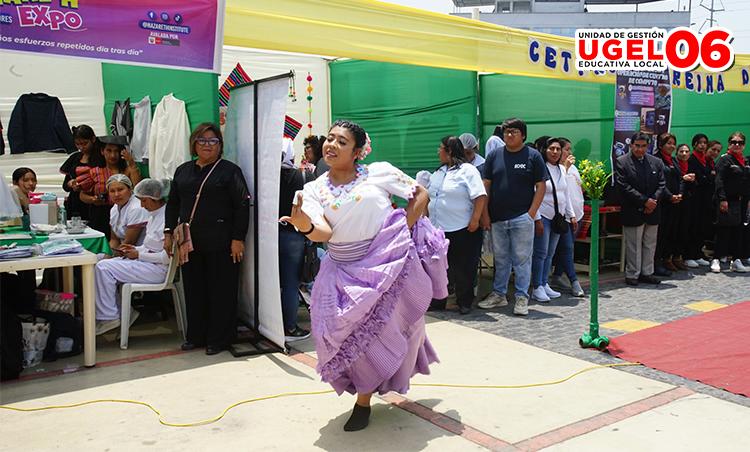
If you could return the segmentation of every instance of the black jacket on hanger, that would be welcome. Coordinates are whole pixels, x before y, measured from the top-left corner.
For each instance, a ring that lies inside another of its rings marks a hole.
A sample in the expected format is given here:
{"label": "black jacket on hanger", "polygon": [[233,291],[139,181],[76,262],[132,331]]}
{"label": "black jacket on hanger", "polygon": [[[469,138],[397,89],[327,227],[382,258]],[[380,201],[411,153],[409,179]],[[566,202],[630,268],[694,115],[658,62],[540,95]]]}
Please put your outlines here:
{"label": "black jacket on hanger", "polygon": [[16,103],[11,115],[7,133],[11,154],[19,154],[27,152],[48,151],[56,151],[63,150],[71,154],[76,150],[71,130],[61,103],[59,99],[43,93],[32,93],[22,95]]}
{"label": "black jacket on hanger", "polygon": [[131,114],[130,102],[130,98],[123,101],[115,101],[112,113],[110,127],[111,135],[118,136],[128,136],[128,143],[132,139],[133,131],[133,122]]}

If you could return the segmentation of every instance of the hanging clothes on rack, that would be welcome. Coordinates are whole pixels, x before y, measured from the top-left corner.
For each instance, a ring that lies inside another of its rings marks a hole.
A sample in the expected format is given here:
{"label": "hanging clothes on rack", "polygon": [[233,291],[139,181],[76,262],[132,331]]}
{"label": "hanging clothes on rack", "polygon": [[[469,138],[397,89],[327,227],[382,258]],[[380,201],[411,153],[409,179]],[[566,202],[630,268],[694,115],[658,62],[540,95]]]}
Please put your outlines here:
{"label": "hanging clothes on rack", "polygon": [[130,152],[136,162],[143,162],[144,159],[148,160],[148,146],[152,116],[151,113],[151,101],[148,95],[133,105],[133,118],[132,137],[130,143]]}
{"label": "hanging clothes on rack", "polygon": [[11,154],[19,154],[27,152],[50,151],[64,151],[71,153],[76,151],[72,133],[61,102],[57,97],[50,96],[44,93],[29,93],[21,96],[17,101],[10,118],[7,133]]}
{"label": "hanging clothes on rack", "polygon": [[184,101],[178,99],[171,93],[163,97],[155,109],[150,131],[148,152],[149,164],[149,174],[151,178],[160,179],[172,179],[178,166],[190,159],[189,143],[190,129]]}
{"label": "hanging clothes on rack", "polygon": [[111,135],[116,136],[127,136],[129,141],[132,137],[133,131],[133,122],[130,111],[130,97],[123,101],[115,100],[111,118],[110,127]]}

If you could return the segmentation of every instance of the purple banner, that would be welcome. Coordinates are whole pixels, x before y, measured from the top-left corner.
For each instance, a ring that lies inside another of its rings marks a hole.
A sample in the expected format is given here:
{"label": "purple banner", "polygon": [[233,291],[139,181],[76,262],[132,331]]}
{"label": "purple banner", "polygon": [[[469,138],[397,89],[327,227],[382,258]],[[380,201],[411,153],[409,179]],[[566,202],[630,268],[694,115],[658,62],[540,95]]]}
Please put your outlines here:
{"label": "purple banner", "polygon": [[54,0],[0,0],[0,49],[80,57],[145,65],[154,65],[206,71],[219,72],[222,40],[223,0]]}

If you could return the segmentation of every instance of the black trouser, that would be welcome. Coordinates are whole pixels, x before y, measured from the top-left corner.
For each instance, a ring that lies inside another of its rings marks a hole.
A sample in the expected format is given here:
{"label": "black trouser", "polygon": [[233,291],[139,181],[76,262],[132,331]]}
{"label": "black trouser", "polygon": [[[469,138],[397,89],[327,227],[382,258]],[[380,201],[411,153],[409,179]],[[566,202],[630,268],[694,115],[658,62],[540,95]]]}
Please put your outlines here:
{"label": "black trouser", "polygon": [[713,240],[713,223],[715,216],[713,203],[709,197],[707,200],[706,196],[695,196],[691,201],[691,216],[690,214],[691,231],[687,247],[686,259],[698,259],[704,257],[702,249],[706,241]]}
{"label": "black trouser", "polygon": [[741,259],[744,253],[743,234],[742,225],[732,226],[728,226],[716,225],[716,237],[715,248],[713,257],[717,259],[731,256],[734,259]]}
{"label": "black trouser", "polygon": [[678,210],[676,206],[672,204],[671,205],[667,199],[662,206],[661,217],[659,225],[657,240],[657,245],[655,255],[655,259],[657,263],[678,254],[677,227],[677,216]]}
{"label": "black trouser", "polygon": [[187,334],[187,341],[197,345],[228,346],[235,338],[238,297],[239,265],[232,262],[230,249],[218,251],[195,251],[190,253],[188,262],[182,268],[186,300]]}
{"label": "black trouser", "polygon": [[478,265],[480,257],[483,238],[482,230],[478,229],[472,233],[466,228],[457,231],[445,233],[446,237],[450,242],[448,253],[448,274],[449,284],[454,284],[457,300],[457,305],[465,307],[471,307],[474,300],[474,283],[478,269]]}

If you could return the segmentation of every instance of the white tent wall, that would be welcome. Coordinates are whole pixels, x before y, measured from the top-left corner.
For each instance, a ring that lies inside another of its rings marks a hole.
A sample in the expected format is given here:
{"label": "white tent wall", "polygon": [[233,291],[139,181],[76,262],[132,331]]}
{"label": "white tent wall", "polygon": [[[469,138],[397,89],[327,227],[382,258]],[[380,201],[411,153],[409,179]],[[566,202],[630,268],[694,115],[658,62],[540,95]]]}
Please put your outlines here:
{"label": "white tent wall", "polygon": [[[257,322],[259,333],[284,349],[284,333],[279,280],[278,243],[278,220],[279,192],[282,146],[282,135],[288,78],[265,81],[233,90],[228,110],[225,134],[225,157],[235,162],[243,171],[251,196],[251,224],[245,241],[246,247],[245,255],[240,272],[240,280],[238,313],[241,320],[253,327]],[[256,121],[254,109],[256,101],[258,108]],[[256,156],[255,137],[259,151]],[[257,121],[257,130],[253,127]]]}
{"label": "white tent wall", "polygon": [[93,60],[33,54],[3,52],[0,62],[0,120],[2,121],[6,155],[0,158],[0,167],[8,182],[14,168],[21,166],[30,166],[37,172],[39,183],[38,190],[63,192],[60,186],[63,179],[58,170],[66,155],[60,154],[44,153],[9,155],[10,151],[7,134],[11,114],[18,98],[24,93],[45,93],[60,99],[70,125],[87,124],[93,127],[96,133],[102,134],[106,133],[103,114],[104,94],[102,80],[101,62]]}
{"label": "white tent wall", "polygon": [[293,102],[291,98],[287,98],[286,114],[303,124],[299,134],[293,142],[298,164],[303,151],[303,140],[308,134],[308,119],[307,82],[306,78],[309,71],[313,79],[311,83],[313,87],[312,98],[312,133],[316,135],[323,135],[327,134],[330,118],[328,60],[324,57],[290,53],[266,51],[230,46],[223,46],[222,73],[219,79],[220,85],[239,62],[247,74],[254,80],[262,79],[291,71],[295,72],[297,101]]}

